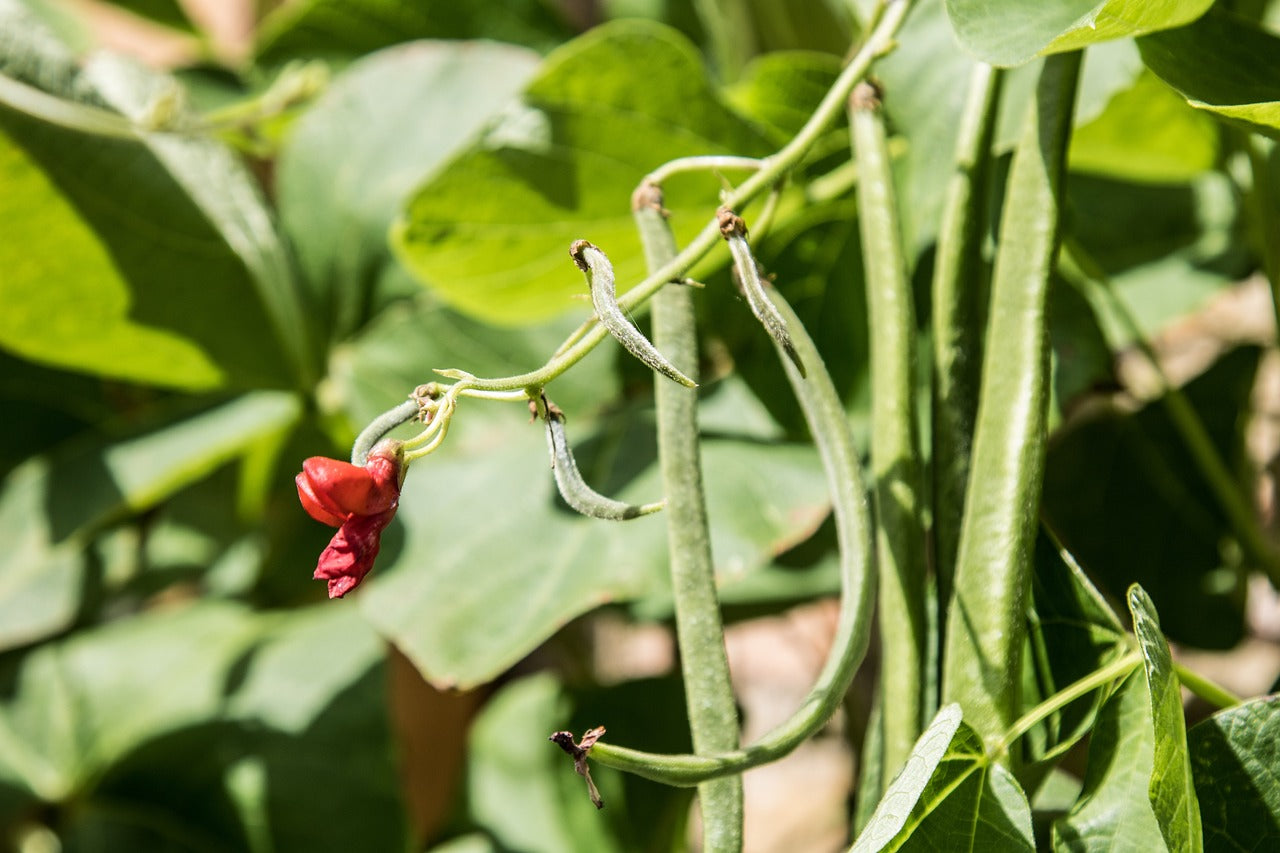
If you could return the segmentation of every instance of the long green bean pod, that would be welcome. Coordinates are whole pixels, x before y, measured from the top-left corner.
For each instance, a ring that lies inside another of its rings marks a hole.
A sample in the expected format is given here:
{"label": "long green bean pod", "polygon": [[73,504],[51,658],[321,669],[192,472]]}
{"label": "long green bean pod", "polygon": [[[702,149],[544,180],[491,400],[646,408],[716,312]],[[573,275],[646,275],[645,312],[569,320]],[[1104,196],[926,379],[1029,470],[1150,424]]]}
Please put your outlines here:
{"label": "long green bean pod", "polygon": [[1046,304],[1058,245],[1061,187],[1080,60],[1079,51],[1048,56],[1011,165],[993,277],[990,315],[966,504],[959,540],[953,594],[948,615],[943,667],[943,702],[960,702],[966,719],[988,742],[997,741],[1019,716],[1025,620],[1045,460],[1049,370]]}

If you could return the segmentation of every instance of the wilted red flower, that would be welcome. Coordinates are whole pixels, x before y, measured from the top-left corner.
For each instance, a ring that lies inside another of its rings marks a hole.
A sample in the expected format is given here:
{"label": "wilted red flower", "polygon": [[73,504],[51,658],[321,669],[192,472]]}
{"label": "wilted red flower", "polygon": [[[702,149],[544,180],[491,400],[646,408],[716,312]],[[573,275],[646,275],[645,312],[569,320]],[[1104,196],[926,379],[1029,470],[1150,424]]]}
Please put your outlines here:
{"label": "wilted red flower", "polygon": [[301,504],[312,518],[339,529],[320,556],[313,578],[327,580],[330,598],[341,597],[358,585],[371,569],[380,547],[380,536],[395,514],[401,487],[403,458],[400,442],[387,441],[379,444],[370,452],[367,464],[363,467],[324,457],[310,457],[303,462],[303,470],[295,479]]}

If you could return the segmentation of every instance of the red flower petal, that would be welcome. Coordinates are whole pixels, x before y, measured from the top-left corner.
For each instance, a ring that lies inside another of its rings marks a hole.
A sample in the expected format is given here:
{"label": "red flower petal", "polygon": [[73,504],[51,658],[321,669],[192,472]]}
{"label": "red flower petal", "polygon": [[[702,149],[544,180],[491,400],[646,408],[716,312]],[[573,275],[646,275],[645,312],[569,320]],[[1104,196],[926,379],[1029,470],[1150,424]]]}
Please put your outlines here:
{"label": "red flower petal", "polygon": [[329,526],[338,527],[346,520],[346,514],[339,514],[327,506],[321,495],[315,492],[305,472],[297,475],[295,481],[300,501],[306,512],[314,519]]}
{"label": "red flower petal", "polygon": [[344,519],[352,513],[366,515],[384,508],[371,510],[368,506],[376,485],[373,475],[366,468],[338,460],[322,457],[310,457],[304,461],[302,475],[310,487],[310,492],[320,506],[330,514]]}
{"label": "red flower petal", "polygon": [[342,525],[320,557],[313,578],[328,580],[329,598],[341,597],[356,587],[370,571],[380,548],[380,539],[382,532],[394,516],[395,507],[384,512],[368,516],[353,515]]}

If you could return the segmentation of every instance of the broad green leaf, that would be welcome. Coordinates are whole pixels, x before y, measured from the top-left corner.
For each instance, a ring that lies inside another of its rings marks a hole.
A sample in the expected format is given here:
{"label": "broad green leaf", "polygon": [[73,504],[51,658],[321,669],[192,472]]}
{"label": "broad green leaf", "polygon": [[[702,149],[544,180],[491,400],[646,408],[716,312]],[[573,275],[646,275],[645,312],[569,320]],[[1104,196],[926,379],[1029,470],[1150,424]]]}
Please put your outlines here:
{"label": "broad green leaf", "polygon": [[280,5],[260,26],[255,59],[260,64],[276,65],[290,59],[320,56],[339,63],[394,44],[420,39],[489,39],[546,50],[569,35],[568,27],[553,8],[538,0],[478,0],[461,4],[450,0],[419,0],[413,3],[389,3],[384,0],[304,0]]}
{"label": "broad green leaf", "polygon": [[1019,0],[946,0],[946,7],[957,37],[965,49],[984,61],[1000,66],[1020,65],[1036,56],[1079,49],[1097,43],[1180,26],[1196,19],[1212,4],[1212,0],[1066,0],[1052,3],[1026,3]]}
{"label": "broad green leaf", "polygon": [[[768,149],[755,130],[727,108],[709,81],[700,56],[676,31],[634,19],[600,26],[551,54],[527,88],[523,99],[473,147],[417,189],[392,232],[393,245],[408,268],[454,307],[486,320],[511,325],[540,321],[578,304],[587,284],[566,253],[573,240],[589,239],[612,259],[621,292],[644,278],[644,263],[629,208],[630,194],[646,173],[672,158],[701,154],[761,155]],[[666,202],[678,238],[682,243],[709,221],[721,185],[714,176],[700,175],[670,182]]]}
{"label": "broad green leaf", "polygon": [[205,602],[168,613],[148,613],[45,646],[5,668],[6,700],[0,706],[0,778],[19,779],[30,799],[41,801],[65,849],[300,849],[304,850],[403,849],[407,831],[390,746],[381,665],[383,645],[354,612],[325,606],[285,615],[257,615],[238,606]]}
{"label": "broad green leaf", "polygon": [[[1025,794],[1009,771],[986,756],[979,734],[960,720],[958,705],[946,705],[920,739],[911,760],[887,790],[885,799],[851,851],[933,851],[954,849],[959,838],[967,849],[991,851],[1034,851],[1030,809]],[[948,728],[954,733],[949,739],[941,739]]]}
{"label": "broad green leaf", "polygon": [[883,849],[899,834],[945,755],[961,723],[961,712],[958,705],[952,704],[942,708],[919,738],[905,766],[899,771],[852,847],[850,853],[874,853]]}
{"label": "broad green leaf", "polygon": [[360,326],[372,311],[371,294],[391,260],[386,233],[406,194],[469,142],[521,89],[539,60],[532,51],[494,43],[421,42],[382,50],[351,65],[295,124],[276,169],[282,223],[298,252],[306,283],[330,324],[329,337],[340,340]]}
{"label": "broad green leaf", "polygon": [[298,400],[280,392],[258,392],[192,416],[179,417],[150,432],[114,442],[98,439],[30,460],[13,470],[0,486],[0,533],[8,544],[0,560],[0,649],[20,645],[66,627],[74,616],[81,594],[83,551],[91,535],[104,524],[127,513],[142,511],[180,488],[199,479],[241,453],[255,441],[290,428],[299,416]]}
{"label": "broad green leaf", "polygon": [[1155,732],[1152,726],[1151,705],[1143,674],[1135,670],[1118,686],[1099,711],[1091,736],[1084,786],[1079,799],[1069,814],[1054,821],[1052,833],[1053,850],[1059,853],[1086,853],[1097,850],[1147,850],[1158,853],[1168,850],[1147,794],[1152,774]]}
{"label": "broad green leaf", "polygon": [[1205,849],[1211,851],[1264,850],[1280,846],[1280,786],[1275,771],[1280,764],[1280,697],[1270,695],[1221,712],[1193,727],[1188,733],[1189,748],[1205,835]]}
{"label": "broad green leaf", "polygon": [[0,264],[7,270],[0,284],[0,298],[7,308],[0,316],[0,343],[15,353],[32,360],[138,382],[195,390],[222,385],[226,378],[216,363],[195,342],[160,325],[140,323],[130,317],[131,295],[108,250],[39,166],[0,130],[0,177],[7,191],[0,198],[0,224],[7,236],[0,248]]}
{"label": "broad green leaf", "polygon": [[[585,780],[574,773],[573,759],[547,740],[551,733],[563,727],[567,709],[567,697],[553,676],[541,673],[511,683],[494,696],[472,726],[469,737],[468,792],[471,812],[479,823],[493,833],[504,848],[539,853],[606,853],[623,850],[608,828],[609,813],[596,810],[589,798]],[[602,791],[608,807],[611,793],[607,788]]]}
{"label": "broad green leaf", "polygon": [[[1133,582],[1142,583],[1160,605],[1166,632],[1184,642],[1221,649],[1231,646],[1241,637],[1244,591],[1237,568],[1225,565],[1221,543],[1231,536],[1229,525],[1162,404],[1157,400],[1136,413],[1101,406],[1073,421],[1056,436],[1049,451],[1044,481],[1043,516],[1057,537],[1104,588],[1116,594]],[[1247,407],[1258,351],[1246,348],[1232,352],[1183,390],[1229,465],[1242,454],[1239,413]]]}
{"label": "broad green leaf", "polygon": [[1200,813],[1188,751],[1186,729],[1179,681],[1174,671],[1171,655],[1152,602],[1140,585],[1136,584],[1129,589],[1127,597],[1134,624],[1134,631],[1143,655],[1154,733],[1153,767],[1148,790],[1154,814],[1170,850],[1191,853],[1203,850],[1203,836]]}
{"label": "broad green leaf", "polygon": [[[549,471],[542,426],[513,411],[500,421],[458,422],[449,433],[451,447],[413,466],[399,504],[404,541],[387,540],[376,576],[360,599],[361,609],[434,683],[467,686],[489,680],[523,657],[568,620],[600,604],[643,596],[667,586],[665,527],[659,514],[619,524],[584,518],[561,506]],[[709,436],[702,446],[713,547],[721,583],[744,576],[814,531],[828,510],[825,486],[815,453],[805,445]],[[604,494],[637,503],[652,501],[661,493],[650,423],[632,411],[627,421],[597,425],[569,410],[568,435],[587,481]]]}
{"label": "broad green leaf", "polygon": [[1191,105],[1272,135],[1280,131],[1280,65],[1273,60],[1280,51],[1280,36],[1216,8],[1193,24],[1142,38],[1138,42],[1144,61],[1160,78],[1183,94]]}
{"label": "broad green leaf", "polygon": [[[742,77],[726,93],[734,106],[744,113],[770,126],[776,133],[775,142],[780,145],[785,143],[799,131],[838,76],[842,64],[836,56],[823,53],[795,51],[765,54],[755,59],[745,69]],[[848,132],[837,128],[842,137]]]}
{"label": "broad green leaf", "polygon": [[[294,387],[314,380],[314,355],[289,262],[261,193],[245,167],[226,147],[210,139],[174,133],[144,135],[137,140],[106,138],[65,129],[6,107],[0,109],[0,163],[19,193],[7,193],[0,205],[0,224],[31,244],[6,239],[0,247],[0,263],[7,271],[0,286],[7,308],[0,323],[0,345],[25,356],[65,368],[183,388],[238,387]],[[106,109],[137,120],[181,94],[174,81],[110,55],[97,55],[82,66],[12,0],[0,1],[0,32],[14,34],[0,41],[0,69],[21,84],[42,88],[69,109]],[[59,258],[64,240],[70,257]]]}
{"label": "broad green leaf", "polygon": [[1072,170],[1124,180],[1160,183],[1186,181],[1213,167],[1218,153],[1218,134],[1212,122],[1202,114],[1196,112],[1149,71],[1140,75],[1131,87],[1117,94],[1099,117],[1075,130],[1069,154],[1069,165]]}

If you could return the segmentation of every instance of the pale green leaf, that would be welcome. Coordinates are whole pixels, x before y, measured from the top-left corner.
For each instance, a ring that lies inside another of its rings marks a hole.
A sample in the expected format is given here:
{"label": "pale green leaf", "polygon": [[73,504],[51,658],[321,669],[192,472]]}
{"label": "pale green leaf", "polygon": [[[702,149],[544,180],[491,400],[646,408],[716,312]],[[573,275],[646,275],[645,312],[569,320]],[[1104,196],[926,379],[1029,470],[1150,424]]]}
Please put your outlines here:
{"label": "pale green leaf", "polygon": [[[864,843],[860,837],[853,851],[939,851],[955,849],[959,838],[967,849],[998,852],[1034,850],[1030,808],[1024,793],[1008,769],[993,762],[985,753],[982,740],[973,729],[958,719],[958,706],[946,706],[922,737],[906,769],[890,787],[885,798],[895,797],[894,804],[884,811],[885,825]],[[939,758],[936,738],[949,727],[955,731]],[[923,782],[918,775],[929,763],[934,765],[930,776]],[[879,808],[864,833],[871,832],[881,815]],[[892,824],[901,827],[892,837],[884,838]],[[910,810],[904,821],[898,810],[905,805]],[[917,754],[923,761],[916,767]]]}
{"label": "pale green leaf", "polygon": [[850,853],[874,853],[883,849],[904,827],[908,818],[944,756],[961,723],[961,712],[958,705],[952,704],[942,708],[919,738],[907,762],[894,779],[851,849]]}
{"label": "pale green leaf", "polygon": [[[212,139],[177,133],[134,133],[134,138],[103,137],[52,124],[12,107],[0,107],[0,166],[17,189],[0,202],[0,227],[22,239],[0,242],[0,297],[10,309],[0,314],[0,345],[24,356],[68,369],[177,387],[296,387],[314,380],[315,356],[290,264],[256,180],[230,150]],[[178,83],[111,54],[98,54],[82,65],[13,0],[0,1],[0,69],[18,85],[42,89],[70,116],[89,109],[126,128],[156,111],[173,110],[173,121],[185,120]],[[65,240],[70,257],[58,258]]]}
{"label": "pale green leaf", "polygon": [[[701,57],[679,33],[655,24],[633,20],[601,26],[552,53],[528,87],[522,100],[472,148],[418,189],[392,233],[393,245],[408,268],[454,307],[489,321],[510,325],[535,322],[567,310],[588,290],[582,276],[567,255],[571,242],[587,238],[610,257],[622,292],[645,277],[645,266],[628,204],[631,193],[647,172],[675,157],[705,154],[760,155],[768,149],[756,130],[729,110],[709,81]],[[670,182],[666,202],[679,241],[686,241],[712,217],[721,185],[714,176],[700,175]]]}
{"label": "pale green leaf", "polygon": [[946,7],[958,39],[964,48],[980,59],[998,66],[1017,66],[1039,55],[1075,50],[1097,43],[1180,26],[1196,19],[1211,5],[1212,0],[1067,0],[1048,3],[1027,3],[1020,0],[946,0]]}
{"label": "pale green leaf", "polygon": [[1093,173],[1123,180],[1151,182],[1175,182],[1187,180],[1213,167],[1218,154],[1218,134],[1213,124],[1206,116],[1187,107],[1186,102],[1148,71],[1140,75],[1131,87],[1115,95],[1101,115],[1074,131],[1069,152],[1069,165],[1072,170]]}
{"label": "pale green leaf", "polygon": [[473,139],[506,103],[517,95],[539,60],[532,51],[494,43],[419,42],[382,50],[350,66],[296,123],[278,163],[277,176],[281,220],[298,252],[306,283],[332,323],[328,336],[340,340],[360,326],[372,310],[371,293],[392,260],[386,232],[410,190]]}

